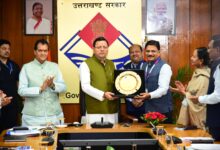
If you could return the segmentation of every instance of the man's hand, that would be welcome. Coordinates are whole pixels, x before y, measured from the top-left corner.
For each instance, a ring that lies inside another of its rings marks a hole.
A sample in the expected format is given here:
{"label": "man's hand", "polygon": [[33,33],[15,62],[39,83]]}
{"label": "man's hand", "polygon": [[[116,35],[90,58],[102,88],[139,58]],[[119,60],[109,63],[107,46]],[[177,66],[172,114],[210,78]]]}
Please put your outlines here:
{"label": "man's hand", "polygon": [[55,86],[54,85],[53,81],[54,79],[54,77],[51,77],[49,75],[43,83],[41,87],[40,88],[40,92],[43,92],[46,88],[51,87]]}
{"label": "man's hand", "polygon": [[10,102],[11,104],[11,99],[14,97],[7,97],[5,93],[2,93],[4,92],[0,90],[0,101],[1,99],[0,103],[2,107],[8,105]]}
{"label": "man's hand", "polygon": [[114,100],[118,98],[119,97],[116,97],[114,93],[110,92],[104,92],[103,98],[104,97],[106,99],[110,100]]}
{"label": "man's hand", "polygon": [[47,79],[47,83],[49,87],[53,87],[54,86],[53,79],[54,81],[54,76],[49,76]]}
{"label": "man's hand", "polygon": [[11,104],[11,99],[14,97],[6,97],[2,99],[1,104],[3,106],[5,106],[9,104],[10,102]]}
{"label": "man's hand", "polygon": [[140,94],[134,97],[134,99],[138,99],[141,100],[141,101],[150,99],[151,97],[149,93],[140,93]]}
{"label": "man's hand", "polygon": [[198,96],[190,96],[189,99],[195,104],[199,103]]}
{"label": "man's hand", "polygon": [[133,98],[132,103],[134,106],[135,107],[137,108],[142,106],[144,103],[142,100],[138,99],[134,99]]}

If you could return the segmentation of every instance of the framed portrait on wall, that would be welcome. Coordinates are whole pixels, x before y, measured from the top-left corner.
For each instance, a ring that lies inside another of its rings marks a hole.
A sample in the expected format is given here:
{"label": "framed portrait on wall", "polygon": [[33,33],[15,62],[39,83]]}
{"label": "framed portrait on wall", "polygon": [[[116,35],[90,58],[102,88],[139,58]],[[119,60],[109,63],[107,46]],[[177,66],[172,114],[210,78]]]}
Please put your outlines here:
{"label": "framed portrait on wall", "polygon": [[53,33],[53,0],[25,0],[24,5],[24,21],[24,30],[26,35],[52,35]]}
{"label": "framed portrait on wall", "polygon": [[146,3],[145,12],[144,10],[145,16],[145,34],[148,35],[174,35],[175,33],[175,12],[176,4],[175,0],[147,0]]}

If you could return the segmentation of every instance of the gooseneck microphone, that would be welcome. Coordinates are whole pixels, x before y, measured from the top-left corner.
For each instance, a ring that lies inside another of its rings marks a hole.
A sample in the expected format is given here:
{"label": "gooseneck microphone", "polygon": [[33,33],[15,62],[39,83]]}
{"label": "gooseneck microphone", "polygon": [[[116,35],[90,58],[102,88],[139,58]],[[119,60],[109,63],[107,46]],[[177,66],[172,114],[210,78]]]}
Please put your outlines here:
{"label": "gooseneck microphone", "polygon": [[103,124],[103,117],[101,117],[101,124]]}

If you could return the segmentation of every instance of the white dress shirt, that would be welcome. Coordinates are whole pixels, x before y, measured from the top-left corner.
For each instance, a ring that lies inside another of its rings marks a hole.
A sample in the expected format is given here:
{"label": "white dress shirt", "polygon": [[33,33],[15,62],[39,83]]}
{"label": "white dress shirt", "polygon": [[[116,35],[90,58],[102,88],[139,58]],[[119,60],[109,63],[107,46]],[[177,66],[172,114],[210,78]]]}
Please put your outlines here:
{"label": "white dress shirt", "polygon": [[215,84],[214,82],[215,85],[214,92],[208,95],[200,96],[199,97],[199,101],[200,103],[211,104],[216,104],[220,102],[220,66],[219,64],[216,68],[215,72],[213,76],[215,80]]}
{"label": "white dress shirt", "polygon": [[[88,66],[84,61],[80,66],[79,70],[80,72],[80,78],[82,89],[85,93],[93,97],[98,100],[102,101],[104,100],[103,95],[104,95],[104,91],[102,91],[96,88],[91,85],[90,76],[90,71]],[[86,122],[89,124],[93,123],[97,121],[101,121],[101,118],[102,116],[104,121],[108,121],[114,124],[117,123],[118,123],[118,113],[110,114],[87,114],[86,112]]]}
{"label": "white dress shirt", "polygon": [[159,76],[158,84],[158,88],[155,90],[151,92],[149,92],[149,93],[151,97],[151,99],[163,97],[161,96],[166,95],[169,88],[171,78],[172,74],[172,72],[171,68],[168,64],[164,64],[161,68]]}

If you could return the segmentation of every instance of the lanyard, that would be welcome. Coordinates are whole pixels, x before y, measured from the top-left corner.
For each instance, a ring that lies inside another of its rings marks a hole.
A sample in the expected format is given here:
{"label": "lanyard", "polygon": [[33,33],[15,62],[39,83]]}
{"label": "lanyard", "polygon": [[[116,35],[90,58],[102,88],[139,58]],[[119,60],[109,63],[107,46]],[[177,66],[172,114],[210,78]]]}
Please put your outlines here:
{"label": "lanyard", "polygon": [[152,71],[156,64],[158,64],[160,60],[160,57],[158,57],[151,68],[150,69],[148,73],[148,65],[149,67],[148,63],[145,70],[146,74],[146,79],[149,77]]}
{"label": "lanyard", "polygon": [[9,69],[10,75],[13,71],[13,68],[12,63],[9,62],[8,66],[6,63],[6,67]]}

